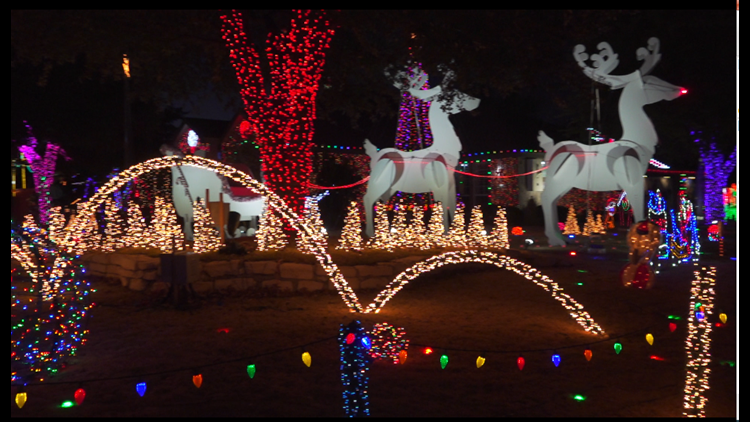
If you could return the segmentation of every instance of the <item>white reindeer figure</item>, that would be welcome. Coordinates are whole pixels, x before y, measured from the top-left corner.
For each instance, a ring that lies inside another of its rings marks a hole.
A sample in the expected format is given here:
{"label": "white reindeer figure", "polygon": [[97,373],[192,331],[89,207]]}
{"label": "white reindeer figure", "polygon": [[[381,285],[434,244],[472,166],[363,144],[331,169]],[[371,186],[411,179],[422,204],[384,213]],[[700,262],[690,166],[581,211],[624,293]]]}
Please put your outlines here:
{"label": "white reindeer figure", "polygon": [[647,48],[640,47],[636,53],[637,59],[644,62],[641,68],[628,75],[609,75],[618,64],[617,56],[607,42],[598,44],[599,53],[591,57],[594,68],[588,67],[585,62],[589,59],[582,44],[574,47],[574,57],[588,77],[616,89],[623,89],[618,106],[620,119],[623,130],[622,138],[615,142],[590,146],[574,141],[566,141],[555,144],[545,133],[540,131],[538,139],[542,148],[546,151],[545,160],[548,165],[545,187],[541,199],[545,220],[545,233],[551,246],[565,246],[565,239],[559,231],[556,206],[559,199],[573,188],[591,191],[624,190],[633,210],[635,221],[643,221],[645,214],[645,181],[643,177],[654,153],[658,138],[655,128],[643,109],[645,105],[676,98],[687,91],[648,74],[661,58],[658,38],[649,38]]}
{"label": "white reindeer figure", "polygon": [[[397,88],[407,90],[411,95],[424,101],[430,101],[428,118],[434,141],[430,147],[410,152],[402,151],[395,148],[386,148],[379,151],[369,140],[365,140],[364,145],[366,152],[371,158],[371,172],[367,191],[363,200],[366,213],[366,234],[371,238],[374,234],[374,223],[373,206],[378,201],[387,202],[396,192],[415,193],[432,192],[434,200],[443,204],[443,223],[447,231],[455,209],[456,199],[454,170],[458,162],[462,145],[449,119],[449,115],[466,110],[474,110],[479,106],[480,100],[457,91],[447,92],[442,88],[455,74],[442,66],[444,81],[442,85],[426,90],[419,89],[427,82],[427,74],[420,69],[412,78],[402,71],[397,74],[398,78],[394,83]],[[403,80],[407,80],[408,84],[404,87]]]}

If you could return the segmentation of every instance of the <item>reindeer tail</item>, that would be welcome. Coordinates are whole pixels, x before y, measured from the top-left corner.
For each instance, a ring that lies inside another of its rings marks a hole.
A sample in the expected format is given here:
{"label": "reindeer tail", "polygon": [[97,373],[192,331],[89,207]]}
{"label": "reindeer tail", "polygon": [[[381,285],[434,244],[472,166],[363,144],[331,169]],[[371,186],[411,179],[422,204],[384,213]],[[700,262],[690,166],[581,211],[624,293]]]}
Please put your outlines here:
{"label": "reindeer tail", "polygon": [[378,151],[377,147],[368,140],[370,139],[366,139],[364,142],[364,147],[366,154],[370,156],[370,157],[374,157]]}
{"label": "reindeer tail", "polygon": [[541,148],[548,152],[549,151],[551,150],[554,145],[554,140],[549,137],[544,131],[540,131],[537,139],[538,139]]}

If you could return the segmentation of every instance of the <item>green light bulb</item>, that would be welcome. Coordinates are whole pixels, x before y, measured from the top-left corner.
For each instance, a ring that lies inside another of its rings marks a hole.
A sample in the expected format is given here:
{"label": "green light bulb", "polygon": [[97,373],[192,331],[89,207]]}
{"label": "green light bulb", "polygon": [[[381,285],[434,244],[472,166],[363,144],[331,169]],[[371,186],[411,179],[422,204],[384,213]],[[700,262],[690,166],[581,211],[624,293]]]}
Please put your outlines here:
{"label": "green light bulb", "polygon": [[441,367],[443,369],[445,369],[449,362],[449,359],[447,355],[442,355],[440,359]]}
{"label": "green light bulb", "polygon": [[621,343],[620,344],[619,342],[614,344],[614,348],[617,354],[619,355],[622,350],[623,347]]}
{"label": "green light bulb", "polygon": [[251,364],[247,366],[247,372],[250,378],[253,379],[256,373],[256,366],[253,364]]}

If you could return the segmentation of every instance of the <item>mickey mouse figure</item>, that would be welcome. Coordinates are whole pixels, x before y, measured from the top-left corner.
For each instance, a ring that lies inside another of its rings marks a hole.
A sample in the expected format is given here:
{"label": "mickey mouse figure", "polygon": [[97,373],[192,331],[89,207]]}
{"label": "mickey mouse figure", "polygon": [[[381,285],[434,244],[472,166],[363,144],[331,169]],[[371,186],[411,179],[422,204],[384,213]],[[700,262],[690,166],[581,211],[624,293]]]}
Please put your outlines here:
{"label": "mickey mouse figure", "polygon": [[651,263],[655,256],[661,241],[661,233],[659,227],[655,224],[649,221],[642,221],[632,225],[628,233],[627,241],[630,249],[629,256],[629,262],[623,269],[621,275],[623,284],[627,287],[632,286],[643,289],[647,289],[652,287],[655,279],[655,275],[651,267]]}

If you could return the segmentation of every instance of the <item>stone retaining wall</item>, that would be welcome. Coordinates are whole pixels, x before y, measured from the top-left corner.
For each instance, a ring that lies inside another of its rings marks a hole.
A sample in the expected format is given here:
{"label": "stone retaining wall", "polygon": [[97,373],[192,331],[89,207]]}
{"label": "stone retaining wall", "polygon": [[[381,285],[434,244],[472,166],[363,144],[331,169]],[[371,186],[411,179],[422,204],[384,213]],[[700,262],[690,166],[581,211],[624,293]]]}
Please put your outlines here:
{"label": "stone retaining wall", "polygon": [[[298,292],[328,290],[335,289],[320,265],[277,261],[249,261],[241,259],[201,262],[196,255],[187,257],[190,263],[187,278],[193,289],[197,293],[242,291],[254,289],[274,288],[289,292]],[[135,254],[101,253],[88,253],[83,258],[84,265],[89,276],[119,280],[123,286],[138,291],[156,292],[169,290],[169,282],[162,277],[161,258]],[[427,257],[411,257],[372,265],[340,266],[340,270],[352,289],[356,291],[363,289],[382,289],[403,271]]]}

